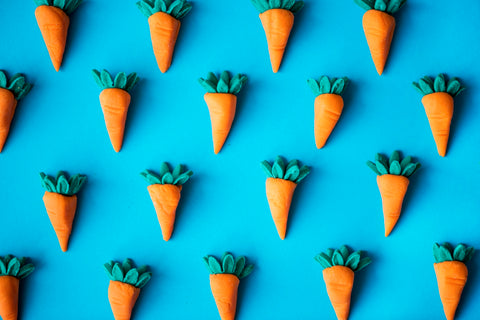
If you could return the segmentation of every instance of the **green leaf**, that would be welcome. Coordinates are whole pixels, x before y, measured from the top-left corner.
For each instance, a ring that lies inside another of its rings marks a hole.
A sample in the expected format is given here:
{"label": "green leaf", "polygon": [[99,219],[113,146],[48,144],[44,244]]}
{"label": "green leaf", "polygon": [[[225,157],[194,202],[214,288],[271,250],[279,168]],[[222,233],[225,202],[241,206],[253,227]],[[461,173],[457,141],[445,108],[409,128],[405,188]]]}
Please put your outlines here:
{"label": "green leaf", "polygon": [[400,163],[402,170],[405,169],[406,166],[411,163],[412,159],[412,157],[410,156],[405,157]]}
{"label": "green leaf", "polygon": [[455,249],[453,253],[453,259],[457,261],[462,261],[465,259],[466,255],[466,246],[462,244],[459,244]]}
{"label": "green leaf", "polygon": [[223,259],[222,263],[223,271],[224,273],[233,274],[235,270],[235,262],[233,256],[230,254],[226,254]]}
{"label": "green leaf", "polygon": [[163,162],[162,164],[161,162],[160,169],[159,173],[160,177],[163,177],[164,174],[165,176],[165,174],[170,172],[170,169],[167,163],[165,162]]}
{"label": "green leaf", "polygon": [[374,0],[354,0],[354,2],[362,8],[368,11],[369,10],[374,9]]}
{"label": "green leaf", "polygon": [[127,76],[127,82],[125,87],[125,91],[130,92],[136,85],[139,81],[140,79],[135,72],[131,73]]}
{"label": "green leaf", "polygon": [[215,257],[211,256],[209,256],[208,259],[208,263],[211,273],[215,274],[219,274],[222,273],[222,269],[219,263]]}
{"label": "green leaf", "polygon": [[453,96],[455,96],[461,89],[461,85],[457,78],[453,78],[448,82],[447,89],[447,93],[448,93]]}
{"label": "green leaf", "polygon": [[122,264],[122,269],[124,274],[125,272],[125,275],[128,271],[132,269],[133,265],[133,261],[130,259],[128,258],[124,260]]}
{"label": "green leaf", "polygon": [[173,183],[175,185],[182,185],[186,183],[190,178],[193,173],[192,171],[188,171],[188,172],[182,174],[175,179]]}
{"label": "green leaf", "polygon": [[142,274],[139,277],[137,284],[135,285],[136,287],[141,289],[142,288],[149,282],[152,276],[152,273],[150,272],[146,272]]}
{"label": "green leaf", "polygon": [[7,86],[7,78],[4,72],[0,70],[0,86],[1,88],[5,88],[6,90]]}
{"label": "green leaf", "polygon": [[317,96],[321,94],[320,86],[318,82],[316,80],[312,79],[308,79],[307,82],[307,83],[315,95]]}
{"label": "green leaf", "polygon": [[109,261],[111,262],[106,263],[103,265],[106,272],[111,280],[114,280],[112,276],[113,264],[114,264],[113,261]]}
{"label": "green leaf", "polygon": [[332,263],[331,259],[324,253],[321,253],[314,257],[315,261],[316,261],[325,269],[329,268],[333,266]]}
{"label": "green leaf", "polygon": [[191,11],[192,7],[193,6],[189,3],[186,3],[184,6],[177,15],[177,17],[175,17],[179,20],[183,18]]}
{"label": "green leaf", "polygon": [[388,171],[386,166],[381,162],[377,160],[375,163],[376,167],[378,171],[381,175],[385,175],[388,174]]}
{"label": "green leaf", "polygon": [[343,260],[344,261],[346,261],[348,258],[350,254],[349,250],[348,249],[345,245],[344,245],[339,248],[339,252],[341,253]]}
{"label": "green leaf", "polygon": [[114,87],[117,88],[121,89],[125,89],[127,82],[127,77],[125,73],[124,72],[119,72],[115,78],[114,83]]}
{"label": "green leaf", "polygon": [[437,263],[438,263],[446,261],[452,261],[453,259],[450,251],[444,246],[443,245],[441,246],[436,243],[435,242],[433,252],[436,264]]}
{"label": "green leaf", "polygon": [[342,95],[347,84],[347,78],[341,78],[339,79],[338,79],[333,83],[332,90],[331,90],[333,94]]}
{"label": "green leaf", "polygon": [[417,167],[415,163],[410,163],[404,168],[401,174],[406,177],[408,177],[410,176],[416,171]]}
{"label": "green leaf", "polygon": [[115,263],[112,269],[112,276],[115,281],[123,281],[123,277],[124,277],[122,270],[119,263]]}
{"label": "green leaf", "polygon": [[356,271],[357,268],[360,261],[360,253],[358,252],[353,252],[348,258],[345,264],[345,266],[349,267],[350,268],[354,271]]}
{"label": "green leaf", "polygon": [[247,76],[239,74],[238,74],[234,76],[230,82],[230,86],[229,93],[237,95],[239,93],[246,83],[248,79]]}
{"label": "green leaf", "polygon": [[337,250],[336,249],[333,255],[332,260],[333,265],[338,266],[344,266],[344,261],[341,253]]}
{"label": "green leaf", "polygon": [[298,166],[298,164],[287,169],[283,179],[293,181],[297,180],[297,179],[300,174],[300,170]]}
{"label": "green leaf", "polygon": [[22,279],[26,278],[28,276],[33,272],[35,268],[33,264],[29,263],[30,264],[26,264],[21,267],[20,270],[17,275],[17,278]]}
{"label": "green leaf", "polygon": [[431,79],[427,77],[426,77],[419,80],[419,85],[424,94],[427,95],[433,93],[434,93],[433,86],[425,79]]}
{"label": "green leaf", "polygon": [[389,166],[389,163],[387,158],[383,155],[379,153],[378,152],[375,156],[375,160],[379,162],[386,168],[390,167]]}
{"label": "green leaf", "polygon": [[172,174],[169,172],[168,172],[164,174],[162,178],[162,184],[173,184],[174,179],[173,178]]}
{"label": "green leaf", "polygon": [[260,164],[262,168],[266,174],[268,178],[274,178],[274,176],[272,172],[272,167],[268,161],[265,160],[260,163]]}
{"label": "green leaf", "polygon": [[139,277],[139,275],[138,271],[134,268],[132,269],[130,269],[126,274],[124,278],[124,282],[135,286],[138,281]]}
{"label": "green leaf", "polygon": [[19,271],[21,266],[20,262],[18,258],[15,257],[9,261],[7,270],[7,274],[12,276],[16,277]]}
{"label": "green leaf", "polygon": [[7,269],[3,260],[4,259],[0,259],[0,275],[6,275],[7,273]]}
{"label": "green leaf", "polygon": [[400,175],[402,173],[402,169],[400,163],[396,160],[392,162],[389,169],[389,173],[395,175]]}
{"label": "green leaf", "polygon": [[391,156],[389,160],[389,164],[390,164],[394,161],[400,161],[400,155],[399,151],[394,151]]}
{"label": "green leaf", "polygon": [[69,192],[69,186],[68,181],[62,173],[57,179],[57,183],[56,188],[58,193],[65,194],[66,196]]}
{"label": "green leaf", "polygon": [[244,256],[240,256],[239,258],[238,256],[235,262],[235,265],[234,272],[237,276],[238,277],[242,272],[244,268],[246,263],[246,259]]}
{"label": "green leaf", "polygon": [[293,182],[297,183],[297,184],[301,182],[304,178],[308,176],[310,172],[310,168],[304,165],[300,168],[300,172],[298,177],[295,182],[294,180]]}
{"label": "green leaf", "polygon": [[294,14],[298,13],[302,8],[303,10],[304,5],[304,1],[296,1],[294,5],[290,8],[290,11]]}
{"label": "green leaf", "polygon": [[238,277],[240,279],[242,279],[248,276],[249,275],[250,275],[254,268],[254,265],[250,264],[251,265],[248,265],[244,268],[242,272]]}
{"label": "green leaf", "polygon": [[382,175],[377,168],[376,164],[370,161],[366,161],[368,162],[366,163],[368,167],[374,171],[377,175]]}
{"label": "green leaf", "polygon": [[281,8],[281,0],[269,0],[269,4],[270,6],[268,7],[273,8]]}
{"label": "green leaf", "polygon": [[385,0],[376,0],[374,8],[376,10],[382,11],[382,12],[386,11],[387,6],[386,5]]}
{"label": "green leaf", "polygon": [[113,86],[113,81],[111,77],[111,76],[108,71],[104,69],[101,73],[101,78],[104,88],[112,88]]}
{"label": "green leaf", "polygon": [[464,259],[464,263],[465,263],[471,260],[474,254],[475,250],[473,247],[468,247],[466,250],[466,255]]}
{"label": "green leaf", "polygon": [[320,89],[320,93],[322,94],[326,94],[331,93],[331,84],[329,78],[326,76],[322,76],[320,79],[319,83]]}
{"label": "green leaf", "polygon": [[439,74],[436,78],[434,82],[434,88],[435,92],[445,92],[446,90],[445,75],[443,74]]}
{"label": "green leaf", "polygon": [[229,93],[229,87],[230,79],[229,75],[227,71],[223,71],[221,75],[219,81],[217,85],[217,92],[220,93]]}
{"label": "green leaf", "polygon": [[273,165],[272,169],[272,173],[275,178],[278,178],[283,179],[284,177],[284,167],[285,169],[284,163],[281,157],[277,157]]}
{"label": "green leaf", "polygon": [[359,271],[363,269],[370,264],[371,264],[372,260],[370,258],[366,257],[366,258],[361,259],[355,271]]}
{"label": "green leaf", "polygon": [[175,179],[181,174],[183,170],[183,166],[182,164],[178,164],[174,169],[172,172],[173,178]]}
{"label": "green leaf", "polygon": [[412,82],[412,84],[417,90],[417,91],[423,95],[425,94],[423,90],[419,84],[415,82]]}

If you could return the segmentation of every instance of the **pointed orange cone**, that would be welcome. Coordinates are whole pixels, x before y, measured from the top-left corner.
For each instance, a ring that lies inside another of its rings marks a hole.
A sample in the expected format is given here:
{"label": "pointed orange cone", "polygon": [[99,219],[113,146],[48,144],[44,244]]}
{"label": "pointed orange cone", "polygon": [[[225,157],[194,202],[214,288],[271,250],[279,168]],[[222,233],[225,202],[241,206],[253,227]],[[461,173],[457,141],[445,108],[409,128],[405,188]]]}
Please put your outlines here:
{"label": "pointed orange cone", "polygon": [[338,320],[347,320],[350,312],[351,294],[354,282],[354,272],[349,267],[341,266],[333,266],[323,270],[323,276],[326,286],[328,295],[335,312]]}
{"label": "pointed orange cone", "polygon": [[156,211],[159,223],[162,231],[163,239],[167,242],[171,237],[174,227],[176,212],[177,207],[180,200],[182,186],[178,186],[170,184],[154,184],[147,187],[148,190]]}
{"label": "pointed orange cone", "polygon": [[386,238],[391,233],[399,218],[401,213],[403,201],[409,185],[409,179],[403,176],[386,174],[385,175],[377,176],[377,182],[382,199],[383,211],[384,215],[385,233]]}
{"label": "pointed orange cone", "polygon": [[0,317],[4,320],[17,320],[18,314],[19,283],[19,279],[15,277],[11,276],[0,276]]}
{"label": "pointed orange cone", "polygon": [[205,93],[204,98],[209,109],[212,127],[212,135],[214,147],[214,153],[218,154],[222,148],[228,136],[235,116],[237,99],[236,95],[227,93]]}
{"label": "pointed orange cone", "polygon": [[66,252],[68,248],[68,243],[70,235],[72,231],[72,226],[76,211],[77,201],[77,195],[67,196],[60,194],[46,191],[43,198],[44,203],[49,217],[58,239],[62,251]]}
{"label": "pointed orange cone", "polygon": [[118,281],[113,281],[111,280],[109,285],[108,292],[108,296],[111,307],[115,320],[130,320],[132,311],[134,307],[140,293],[141,289],[137,288],[132,285]]}
{"label": "pointed orange cone", "polygon": [[454,320],[456,311],[465,285],[468,277],[468,270],[465,264],[459,261],[446,261],[439,263],[434,263],[434,267],[438,284],[439,292],[447,320]]}
{"label": "pointed orange cone", "polygon": [[168,14],[163,12],[157,12],[148,18],[150,29],[152,44],[157,63],[162,73],[165,73],[170,68],[175,46],[181,25],[180,21]]}
{"label": "pointed orange cone", "polygon": [[320,94],[315,100],[315,109],[314,126],[315,140],[317,148],[320,149],[324,147],[328,139],[336,125],[343,111],[344,103],[342,96],[335,94]]}
{"label": "pointed orange cone", "polygon": [[12,92],[6,89],[0,88],[0,152],[2,151],[10,130],[10,126],[14,116],[16,107],[17,105],[17,101],[14,96]]}
{"label": "pointed orange cone", "polygon": [[237,276],[232,274],[210,274],[210,282],[211,290],[215,300],[220,316],[222,320],[235,320],[237,299],[239,280]]}
{"label": "pointed orange cone", "polygon": [[267,198],[272,216],[279,236],[284,241],[286,234],[289,211],[293,195],[297,184],[291,181],[282,179],[274,178],[268,178],[266,181],[266,190]]}
{"label": "pointed orange cone", "polygon": [[100,95],[100,101],[104,116],[106,127],[113,147],[116,152],[118,152],[122,149],[126,120],[131,98],[130,94],[126,90],[115,88],[109,88],[103,90]]}

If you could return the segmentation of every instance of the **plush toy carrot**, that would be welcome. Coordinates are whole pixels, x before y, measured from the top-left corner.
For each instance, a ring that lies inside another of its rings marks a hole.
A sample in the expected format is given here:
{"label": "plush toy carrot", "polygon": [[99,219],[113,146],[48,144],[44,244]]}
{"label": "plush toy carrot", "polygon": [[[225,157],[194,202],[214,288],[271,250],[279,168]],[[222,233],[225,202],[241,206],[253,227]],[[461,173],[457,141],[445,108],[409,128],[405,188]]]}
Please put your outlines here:
{"label": "plush toy carrot", "polygon": [[0,153],[2,151],[10,130],[11,123],[13,119],[18,101],[28,94],[32,86],[31,84],[27,83],[24,76],[20,74],[15,74],[9,80],[4,71],[0,71]]}
{"label": "plush toy carrot", "polygon": [[325,282],[328,295],[338,320],[347,320],[349,316],[351,300],[351,294],[354,282],[354,273],[363,269],[371,263],[371,259],[367,257],[361,258],[362,251],[358,251],[351,253],[345,245],[335,250],[329,249],[324,253],[318,254],[314,259],[322,265],[323,269],[323,277]]}
{"label": "plush toy carrot", "polygon": [[146,170],[140,174],[150,184],[147,188],[153,203],[162,232],[164,241],[168,241],[172,234],[174,226],[176,214],[176,210],[181,196],[182,185],[187,182],[193,174],[191,170],[185,171],[182,164],[177,165],[172,172],[166,162],[161,163],[159,175],[149,170]]}
{"label": "plush toy carrot", "polygon": [[256,9],[260,12],[259,16],[263,26],[266,35],[273,73],[277,73],[280,67],[292,28],[294,24],[294,14],[298,13],[303,8],[304,4],[304,1],[286,0],[278,0],[274,1],[270,0],[251,0]]}
{"label": "plush toy carrot", "polygon": [[329,76],[322,76],[318,81],[314,79],[309,79],[307,82],[310,87],[316,96],[315,103],[315,115],[314,126],[316,146],[319,149],[323,148],[339,119],[343,110],[344,104],[342,95],[349,81],[347,77],[329,79]]}
{"label": "plush toy carrot", "polygon": [[403,200],[407,191],[409,183],[409,178],[419,169],[421,165],[412,161],[412,157],[408,156],[401,160],[399,151],[394,151],[389,159],[380,154],[376,154],[375,158],[375,162],[368,161],[367,164],[377,175],[377,183],[381,194],[384,218],[385,232],[386,238],[390,234],[397,222],[400,216],[402,208]]}
{"label": "plush toy carrot", "polygon": [[371,55],[377,71],[379,75],[382,75],[389,53],[391,44],[393,37],[396,24],[395,18],[393,16],[406,2],[406,0],[354,0],[358,5],[367,11],[363,17],[363,27]]}
{"label": "plush toy carrot", "polygon": [[59,171],[55,179],[40,172],[42,186],[46,190],[43,199],[49,218],[57,236],[62,252],[67,252],[69,238],[72,231],[72,226],[76,211],[77,202],[77,198],[76,194],[80,191],[87,178],[85,175],[77,174],[68,178],[65,172]]}
{"label": "plush toy carrot", "polygon": [[34,265],[30,263],[26,263],[26,258],[18,258],[11,255],[0,257],[0,317],[4,320],[17,320],[18,314],[19,286],[20,279],[23,279],[29,275],[34,271]]}
{"label": "plush toy carrot", "polygon": [[116,152],[120,151],[122,147],[125,129],[125,125],[128,111],[131,100],[130,92],[135,86],[139,80],[139,78],[136,73],[132,73],[127,76],[124,72],[118,73],[114,79],[106,69],[102,70],[104,71],[92,70],[96,82],[102,89],[100,96],[100,102],[103,112],[106,126],[113,147]]}
{"label": "plush toy carrot", "polygon": [[454,248],[450,244],[446,243],[442,245],[435,243],[433,247],[433,253],[435,262],[434,265],[440,296],[443,306],[445,315],[448,320],[453,320],[455,316],[456,310],[460,300],[463,289],[467,281],[468,274],[468,270],[465,264],[472,258],[475,251],[473,247],[466,247],[465,245],[461,244]]}
{"label": "plush toy carrot", "polygon": [[240,74],[235,75],[232,79],[227,71],[223,71],[219,79],[214,73],[209,72],[206,79],[200,78],[199,82],[207,92],[204,96],[206,102],[209,109],[212,127],[212,135],[214,147],[214,153],[218,154],[222,148],[228,136],[235,116],[237,100],[237,96],[247,81],[248,80],[247,76]]}
{"label": "plush toy carrot", "polygon": [[266,186],[266,194],[272,216],[278,233],[281,239],[284,240],[286,235],[287,226],[289,211],[292,199],[296,186],[310,173],[310,169],[306,166],[300,167],[299,160],[291,160],[286,166],[282,157],[278,156],[272,165],[266,161],[261,162],[261,165],[267,175]]}
{"label": "plush toy carrot", "polygon": [[181,24],[180,20],[190,12],[192,5],[185,0],[143,0],[135,3],[140,10],[148,19],[154,53],[157,61],[158,66],[162,73],[165,73],[170,67],[177,38],[180,30]]}
{"label": "plush toy carrot", "polygon": [[35,13],[36,19],[41,32],[53,65],[56,71],[59,71],[63,59],[70,20],[69,16],[75,11],[82,2],[82,0],[34,0],[37,6]]}
{"label": "plush toy carrot", "polygon": [[229,253],[227,251],[219,262],[214,256],[205,256],[203,259],[210,273],[210,287],[218,309],[220,316],[222,320],[234,320],[236,312],[237,298],[238,287],[241,279],[249,275],[253,271],[254,265],[246,265],[246,259],[243,255],[236,259]]}
{"label": "plush toy carrot", "polygon": [[422,102],[424,106],[430,125],[433,136],[440,156],[445,157],[450,133],[450,127],[454,109],[454,98],[466,89],[461,84],[458,78],[451,78],[448,82],[446,75],[440,74],[434,79],[426,76],[419,81],[418,83],[414,82],[413,85],[423,96]]}
{"label": "plush toy carrot", "polygon": [[152,273],[148,271],[148,266],[143,266],[136,268],[132,260],[127,258],[122,264],[112,261],[111,261],[103,265],[110,279],[108,290],[108,297],[115,320],[130,320],[132,311],[142,288],[148,283],[152,276]]}

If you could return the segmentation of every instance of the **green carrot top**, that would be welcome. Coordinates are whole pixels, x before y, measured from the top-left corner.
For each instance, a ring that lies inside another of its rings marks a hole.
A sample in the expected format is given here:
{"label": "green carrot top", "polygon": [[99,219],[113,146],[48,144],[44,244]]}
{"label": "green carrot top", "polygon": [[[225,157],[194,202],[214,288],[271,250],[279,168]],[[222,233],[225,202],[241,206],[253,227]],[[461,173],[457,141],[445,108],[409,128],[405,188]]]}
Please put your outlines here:
{"label": "green carrot top", "polygon": [[93,69],[92,72],[95,80],[98,85],[103,89],[116,88],[124,90],[130,92],[135,86],[138,82],[139,78],[135,72],[131,73],[127,76],[125,72],[118,73],[114,79],[106,69],[100,71]]}
{"label": "green carrot top", "polygon": [[27,83],[23,75],[18,73],[13,75],[9,80],[4,71],[0,70],[0,88],[2,88],[10,91],[13,93],[14,97],[17,101],[21,99],[28,94],[32,87],[31,83]]}
{"label": "green carrot top", "polygon": [[459,261],[465,263],[471,260],[473,256],[475,249],[472,247],[468,247],[463,244],[459,244],[454,248],[448,243],[444,243],[440,245],[436,242],[433,247],[433,251],[434,259],[435,263],[441,263],[447,261]]}
{"label": "green carrot top", "polygon": [[268,161],[265,160],[260,163],[262,167],[269,178],[275,178],[287,180],[291,181],[297,184],[301,182],[310,172],[310,168],[304,165],[300,167],[299,160],[292,160],[286,164],[281,156],[277,156],[276,160],[274,161],[272,166]]}
{"label": "green carrot top", "polygon": [[440,92],[444,92],[449,94],[453,97],[455,97],[465,90],[465,86],[462,86],[458,78],[454,77],[447,81],[447,76],[444,74],[440,74],[434,79],[428,76],[421,78],[418,83],[413,81],[412,85],[423,95],[428,95],[434,93]]}
{"label": "green carrot top", "polygon": [[294,14],[298,13],[304,6],[304,1],[286,0],[251,0],[256,9],[261,13],[263,13],[268,10],[273,9],[285,9],[290,11]]}
{"label": "green carrot top", "polygon": [[377,153],[375,157],[375,162],[369,161],[368,160],[367,165],[378,175],[399,175],[407,177],[407,178],[413,175],[421,166],[421,164],[417,162],[413,162],[412,156],[407,156],[402,161],[399,151],[394,151],[389,159],[381,154]]}
{"label": "green carrot top", "polygon": [[110,280],[122,282],[136,287],[141,289],[148,283],[152,276],[152,272],[148,271],[148,266],[135,267],[133,261],[128,258],[122,263],[111,261],[104,264],[104,268],[107,273]]}
{"label": "green carrot top", "polygon": [[184,0],[142,0],[136,3],[137,6],[140,10],[147,18],[156,13],[161,12],[168,14],[177,20],[181,19],[189,13],[192,7],[191,3]]}
{"label": "green carrot top", "polygon": [[314,79],[308,79],[307,82],[310,87],[316,96],[324,94],[331,94],[342,95],[350,80],[346,77],[340,78],[331,78],[331,79],[327,76],[321,76],[318,81]]}
{"label": "green carrot top", "polygon": [[253,270],[254,266],[252,264],[246,265],[246,258],[243,256],[238,257],[235,259],[231,253],[225,252],[220,261],[219,261],[213,256],[206,255],[203,259],[210,274],[231,274],[235,275],[240,279],[244,278],[250,274]]}
{"label": "green carrot top", "polygon": [[151,185],[156,184],[172,184],[177,186],[182,185],[188,181],[193,174],[192,170],[185,171],[182,164],[177,165],[173,171],[170,170],[169,165],[165,162],[163,162],[160,167],[160,170],[158,174],[149,170],[145,170],[139,174]]}
{"label": "green carrot top", "polygon": [[366,10],[376,10],[384,12],[389,14],[392,15],[398,11],[398,10],[404,6],[407,0],[354,0],[359,6]]}
{"label": "green carrot top", "polygon": [[231,78],[228,71],[223,71],[218,79],[214,72],[209,72],[206,79],[202,78],[198,79],[200,84],[208,93],[228,93],[236,95],[239,93],[246,83],[248,79],[246,75],[238,74]]}
{"label": "green carrot top", "polygon": [[84,0],[34,0],[35,4],[38,6],[46,5],[47,6],[53,6],[58,8],[64,11],[67,15],[71,15],[78,7],[83,1]]}
{"label": "green carrot top", "polygon": [[41,181],[43,187],[46,191],[60,194],[68,196],[72,196],[78,193],[86,181],[87,179],[86,175],[80,174],[72,175],[69,179],[64,171],[59,171],[56,178],[49,176],[42,172],[40,173]]}
{"label": "green carrot top", "polygon": [[10,276],[15,277],[19,279],[23,279],[29,275],[33,272],[35,268],[32,263],[27,263],[27,258],[18,258],[14,256],[10,255],[5,255],[7,256],[0,257],[0,276]]}
{"label": "green carrot top", "polygon": [[338,249],[334,250],[329,248],[325,253],[322,252],[313,258],[325,269],[335,266],[342,266],[349,267],[352,271],[356,272],[361,270],[367,266],[373,261],[368,257],[361,258],[362,251],[357,251],[350,253],[350,250],[344,245]]}

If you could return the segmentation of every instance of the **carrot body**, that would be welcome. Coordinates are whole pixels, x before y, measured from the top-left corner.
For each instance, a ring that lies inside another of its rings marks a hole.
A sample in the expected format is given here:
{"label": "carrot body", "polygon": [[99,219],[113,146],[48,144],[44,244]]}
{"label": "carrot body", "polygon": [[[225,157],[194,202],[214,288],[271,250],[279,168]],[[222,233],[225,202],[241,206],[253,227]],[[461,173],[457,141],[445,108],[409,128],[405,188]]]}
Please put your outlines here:
{"label": "carrot body", "polygon": [[36,19],[41,32],[55,70],[58,71],[62,63],[66,42],[70,20],[66,13],[62,10],[53,6],[41,5],[43,6],[38,6],[35,12]]}
{"label": "carrot body", "polygon": [[467,281],[468,274],[468,270],[465,264],[459,261],[447,261],[439,263],[434,263],[434,267],[437,279],[440,297],[443,305],[445,315],[448,320],[454,320],[456,310],[460,300],[463,289]]}
{"label": "carrot body", "polygon": [[354,281],[354,272],[350,268],[343,266],[332,266],[334,267],[327,268],[323,270],[323,275],[329,298],[337,316],[338,320],[347,320],[349,315],[351,299],[351,294]]}
{"label": "carrot body", "polygon": [[209,109],[212,127],[212,135],[214,147],[214,153],[218,154],[222,148],[228,136],[235,116],[237,100],[236,95],[227,93],[207,93],[203,96]]}
{"label": "carrot body", "polygon": [[393,37],[396,24],[394,17],[384,12],[377,10],[368,10],[363,17],[363,26],[365,34],[374,64],[379,75],[382,75],[389,53],[391,44]]}
{"label": "carrot body", "polygon": [[104,116],[106,126],[113,147],[116,152],[120,151],[122,147],[126,120],[131,98],[130,94],[126,90],[115,88],[109,88],[103,90],[100,95],[100,101]]}
{"label": "carrot body", "polygon": [[18,278],[10,276],[0,276],[0,317],[4,320],[17,320],[18,314],[18,302],[19,286],[19,282]]}
{"label": "carrot body", "polygon": [[315,120],[314,124],[316,145],[318,149],[323,148],[327,140],[332,132],[338,121],[340,117],[343,110],[344,104],[343,98],[339,95],[335,94],[320,94],[315,100]]}
{"label": "carrot body", "polygon": [[69,238],[72,231],[72,226],[76,211],[77,201],[77,195],[67,196],[56,193],[46,191],[44,195],[43,199],[49,218],[57,236],[61,249],[63,252],[67,251]]}
{"label": "carrot body", "polygon": [[17,104],[17,101],[14,96],[12,92],[6,89],[0,88],[0,152],[2,151],[7,138],[16,108]]}
{"label": "carrot body", "polygon": [[163,184],[154,184],[147,187],[148,190],[156,211],[159,223],[162,231],[163,238],[166,242],[170,239],[173,231],[175,220],[177,207],[180,200],[182,186],[178,186],[169,184],[161,185]]}
{"label": "carrot body", "polygon": [[382,199],[383,212],[384,216],[385,234],[386,238],[390,234],[397,222],[400,216],[404,198],[408,188],[409,183],[409,179],[403,176],[386,174],[386,175],[377,176],[377,182]]}
{"label": "carrot body", "polygon": [[210,282],[211,290],[215,300],[220,316],[222,320],[234,320],[236,312],[237,296],[239,281],[238,277],[232,274],[210,274]]}
{"label": "carrot body", "polygon": [[283,57],[294,22],[294,16],[291,11],[284,9],[270,9],[260,14],[259,16],[266,34],[271,63],[273,72],[277,73],[281,64]]}
{"label": "carrot body", "polygon": [[108,291],[108,296],[110,304],[115,320],[130,320],[132,311],[138,297],[141,289],[137,288],[132,285],[118,281],[114,281],[110,280]]}
{"label": "carrot body", "polygon": [[293,195],[297,184],[291,181],[282,179],[274,178],[268,178],[266,181],[266,193],[271,213],[278,233],[281,239],[285,240],[288,219],[289,211]]}
{"label": "carrot body", "polygon": [[450,131],[450,127],[453,115],[454,107],[454,102],[453,98],[450,94],[443,92],[438,92],[426,95],[425,95],[422,100],[430,125],[431,129],[439,153],[443,158],[446,154]]}
{"label": "carrot body", "polygon": [[157,12],[149,17],[148,22],[149,22],[152,44],[157,63],[162,73],[165,73],[169,68],[171,64],[174,50],[181,24],[180,21],[169,15],[163,12]]}

